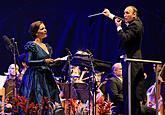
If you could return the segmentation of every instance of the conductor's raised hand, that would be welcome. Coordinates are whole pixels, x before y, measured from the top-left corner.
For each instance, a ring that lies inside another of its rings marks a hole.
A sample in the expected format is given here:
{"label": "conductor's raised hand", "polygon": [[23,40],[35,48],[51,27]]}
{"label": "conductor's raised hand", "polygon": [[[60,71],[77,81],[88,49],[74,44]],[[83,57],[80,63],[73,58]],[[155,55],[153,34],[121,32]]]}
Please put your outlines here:
{"label": "conductor's raised hand", "polygon": [[105,8],[103,12],[102,12],[105,16],[109,17],[111,13],[110,13],[109,9]]}

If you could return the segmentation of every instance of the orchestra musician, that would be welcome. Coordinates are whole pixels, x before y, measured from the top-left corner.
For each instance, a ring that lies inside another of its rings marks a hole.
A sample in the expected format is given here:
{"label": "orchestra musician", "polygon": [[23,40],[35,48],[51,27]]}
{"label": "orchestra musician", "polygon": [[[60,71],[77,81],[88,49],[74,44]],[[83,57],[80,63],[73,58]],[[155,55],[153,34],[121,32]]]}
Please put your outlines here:
{"label": "orchestra musician", "polygon": [[102,74],[105,72],[95,71],[96,84],[97,92],[96,99],[96,103],[101,97],[101,96],[105,98],[106,92],[105,85],[106,81],[103,81],[102,76]]}
{"label": "orchestra musician", "polygon": [[20,76],[19,69],[19,68],[17,64],[11,64],[8,68],[8,72],[4,74],[7,74],[7,79],[4,85],[5,91],[5,101],[6,105],[5,108],[5,112],[12,112],[12,105],[13,101],[12,103],[14,97],[17,95],[18,87],[19,89],[19,84],[21,80],[20,78],[19,80],[19,74]]}
{"label": "orchestra musician", "polygon": [[81,72],[80,67],[81,66],[71,66],[71,81],[74,83],[84,83],[84,81],[82,80],[85,74],[88,72],[86,68],[85,67],[84,71]]}
{"label": "orchestra musician", "polygon": [[112,70],[111,68],[113,75],[113,76],[107,80],[106,87],[107,92],[109,95],[111,102],[113,102],[115,107],[113,111],[113,113],[114,115],[118,115],[123,114],[123,80],[122,71],[122,67],[121,63],[116,63],[112,66]]}
{"label": "orchestra musician", "polygon": [[160,93],[162,97],[163,105],[163,114],[165,114],[165,64],[164,64],[160,73],[160,77],[161,81],[160,79],[161,83],[161,86]]}
{"label": "orchestra musician", "polygon": [[[156,79],[156,75],[158,75],[158,113],[159,115],[163,115],[163,108],[162,97],[160,93],[161,87],[162,78],[160,77],[160,73],[162,68],[162,64],[153,64],[154,76],[152,78],[153,80],[151,81],[155,81]],[[147,99],[146,103],[147,107],[151,108],[156,109],[156,82],[155,82],[147,89],[146,96],[147,94]]]}

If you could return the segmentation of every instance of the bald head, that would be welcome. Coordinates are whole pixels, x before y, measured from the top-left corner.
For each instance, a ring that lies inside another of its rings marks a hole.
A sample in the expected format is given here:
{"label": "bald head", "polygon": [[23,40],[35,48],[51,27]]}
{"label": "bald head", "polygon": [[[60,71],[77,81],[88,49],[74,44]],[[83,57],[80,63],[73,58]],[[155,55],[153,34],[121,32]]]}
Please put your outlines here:
{"label": "bald head", "polygon": [[121,63],[115,63],[112,67],[112,71],[114,75],[115,73],[115,75],[120,77],[121,75],[122,77],[122,67]]}
{"label": "bald head", "polygon": [[131,8],[134,14],[135,12],[136,16],[137,16],[138,11],[136,7],[134,6],[129,6],[126,8]]}
{"label": "bald head", "polygon": [[135,19],[137,19],[137,12],[138,12],[136,7],[134,6],[129,6],[125,8],[124,12],[124,16],[125,22],[129,23],[130,22]]}

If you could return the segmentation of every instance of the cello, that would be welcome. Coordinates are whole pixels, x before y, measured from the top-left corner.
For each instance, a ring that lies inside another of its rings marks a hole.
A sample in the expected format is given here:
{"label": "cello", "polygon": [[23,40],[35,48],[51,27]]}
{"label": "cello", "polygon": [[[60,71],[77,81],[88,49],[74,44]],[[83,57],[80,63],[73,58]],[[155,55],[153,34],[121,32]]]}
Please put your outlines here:
{"label": "cello", "polygon": [[[153,108],[156,109],[156,81],[147,91],[146,93],[147,97],[147,102],[146,103],[147,107]],[[158,91],[158,113],[159,115],[163,115],[163,104],[162,97],[160,93],[161,87],[162,78],[161,78],[160,74],[162,70],[162,68],[159,70],[157,69],[158,65],[156,65],[155,70],[156,75],[158,75],[158,87],[157,85],[158,89],[157,87]]]}

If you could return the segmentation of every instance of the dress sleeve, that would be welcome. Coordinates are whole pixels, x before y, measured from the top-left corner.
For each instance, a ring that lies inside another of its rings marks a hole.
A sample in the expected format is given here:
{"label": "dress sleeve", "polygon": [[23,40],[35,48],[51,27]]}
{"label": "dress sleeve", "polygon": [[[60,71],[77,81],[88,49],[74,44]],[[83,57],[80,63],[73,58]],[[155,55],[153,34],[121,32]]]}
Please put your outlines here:
{"label": "dress sleeve", "polygon": [[36,56],[37,52],[36,44],[34,42],[30,41],[31,42],[27,42],[25,46],[24,46],[26,54],[26,63],[30,66],[39,66],[46,65],[45,61],[43,60],[45,59],[39,59],[35,58],[38,56]]}
{"label": "dress sleeve", "polygon": [[25,51],[28,52],[37,53],[37,49],[35,43],[31,41],[30,41],[26,43],[24,47]]}

